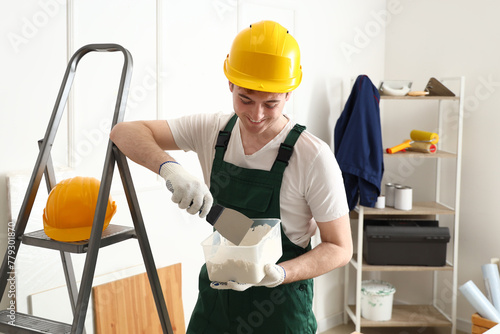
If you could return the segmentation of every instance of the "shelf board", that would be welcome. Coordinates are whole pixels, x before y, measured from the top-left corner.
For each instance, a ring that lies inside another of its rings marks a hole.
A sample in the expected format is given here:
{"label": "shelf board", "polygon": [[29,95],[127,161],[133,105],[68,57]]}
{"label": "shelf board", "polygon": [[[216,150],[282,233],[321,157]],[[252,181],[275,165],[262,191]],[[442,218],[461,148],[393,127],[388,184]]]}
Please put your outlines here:
{"label": "shelf board", "polygon": [[456,158],[457,154],[445,151],[438,150],[436,153],[426,153],[420,152],[406,151],[404,152],[402,151],[391,154],[384,152],[384,157],[388,157],[392,158],[399,157],[412,157],[433,158]]}
{"label": "shelf board", "polygon": [[[54,240],[48,237],[43,230],[36,231],[24,234],[22,238],[22,242],[28,245],[51,249],[72,253],[78,253],[76,254],[86,253],[89,246],[89,239],[75,242],[63,242]],[[103,232],[100,244],[101,248],[112,244],[133,238],[135,238],[135,230],[133,227],[110,224]]]}
{"label": "shelf board", "polygon": [[[453,271],[453,266],[448,264],[444,266],[415,266],[393,265],[369,265],[363,258],[362,265],[362,272],[369,271],[377,271],[394,272],[399,271],[412,272],[435,271]],[[356,267],[358,262],[357,261],[357,254],[354,254],[351,260],[351,264]]]}
{"label": "shelf board", "polygon": [[[391,321],[373,321],[361,318],[361,327],[441,327],[451,327],[452,323],[438,310],[433,305],[393,305]],[[350,310],[355,314],[355,305],[349,305]]]}
{"label": "shelf board", "polygon": [[459,96],[398,96],[380,95],[381,99],[394,100],[446,100],[457,101],[461,99],[460,98]]}
{"label": "shelf board", "polygon": [[[414,202],[412,205],[412,210],[399,210],[389,207],[383,209],[379,209],[367,207],[363,207],[364,211],[364,215],[395,215],[404,216],[427,215],[453,215],[455,211],[441,204],[434,202]],[[354,210],[359,213],[359,208],[358,205]]]}

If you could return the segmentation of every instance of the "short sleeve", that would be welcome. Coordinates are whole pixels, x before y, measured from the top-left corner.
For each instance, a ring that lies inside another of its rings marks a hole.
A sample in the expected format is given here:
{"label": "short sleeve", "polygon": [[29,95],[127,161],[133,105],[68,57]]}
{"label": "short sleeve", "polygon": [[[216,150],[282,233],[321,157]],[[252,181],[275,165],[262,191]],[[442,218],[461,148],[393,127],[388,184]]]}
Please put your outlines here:
{"label": "short sleeve", "polygon": [[313,216],[317,222],[324,222],[334,220],[348,214],[349,212],[342,174],[334,155],[326,144],[325,144],[311,163],[307,178],[308,189],[306,189],[305,196],[311,210]]}

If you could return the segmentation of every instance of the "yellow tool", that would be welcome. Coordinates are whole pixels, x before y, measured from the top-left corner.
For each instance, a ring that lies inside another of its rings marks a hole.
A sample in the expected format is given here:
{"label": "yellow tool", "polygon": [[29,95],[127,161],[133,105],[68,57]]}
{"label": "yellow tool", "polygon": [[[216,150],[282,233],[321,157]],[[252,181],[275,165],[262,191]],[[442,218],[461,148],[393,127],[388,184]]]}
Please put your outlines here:
{"label": "yellow tool", "polygon": [[[414,150],[418,150],[419,151],[423,150],[427,152],[432,153],[436,152],[436,148],[435,144],[439,141],[439,137],[437,133],[428,132],[424,131],[416,130],[412,130],[410,134],[410,139],[406,140],[402,143],[391,148],[386,149],[386,153],[392,154],[404,150],[413,146],[415,146]],[[424,145],[420,145],[425,143],[430,146]]]}
{"label": "yellow tool", "polygon": [[411,91],[406,94],[409,96],[424,96],[429,95],[429,92],[425,91]]}

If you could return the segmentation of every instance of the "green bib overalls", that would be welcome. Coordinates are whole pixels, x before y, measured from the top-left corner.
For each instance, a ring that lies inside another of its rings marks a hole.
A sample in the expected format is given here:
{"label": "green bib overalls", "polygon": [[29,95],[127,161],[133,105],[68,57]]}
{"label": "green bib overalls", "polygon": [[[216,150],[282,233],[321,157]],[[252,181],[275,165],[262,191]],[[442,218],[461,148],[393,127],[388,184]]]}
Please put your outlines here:
{"label": "green bib overalls", "polygon": [[[187,330],[187,334],[315,334],[317,326],[312,310],[313,286],[313,279],[284,284],[274,288],[260,287],[252,287],[242,292],[230,290],[216,290],[211,288],[205,264],[202,265],[199,278],[199,296]],[[214,198],[214,202],[239,211],[251,218],[280,218],[280,191],[283,174],[293,150],[293,146],[305,127],[297,125],[290,131],[284,143],[281,144],[278,155],[270,171],[242,168],[223,161],[224,154],[234,125],[237,119],[235,114],[228,123],[223,131],[220,131],[216,146],[216,151],[212,169],[210,190]],[[292,243],[281,229],[283,254],[278,263],[297,257],[311,249],[310,243],[305,249]]]}

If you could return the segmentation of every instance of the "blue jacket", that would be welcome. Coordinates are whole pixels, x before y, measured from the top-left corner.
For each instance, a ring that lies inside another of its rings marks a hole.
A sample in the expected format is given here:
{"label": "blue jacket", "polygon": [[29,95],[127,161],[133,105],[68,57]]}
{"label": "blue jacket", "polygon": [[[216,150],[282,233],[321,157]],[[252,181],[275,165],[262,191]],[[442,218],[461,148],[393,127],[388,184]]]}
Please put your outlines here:
{"label": "blue jacket", "polygon": [[365,75],[359,75],[356,80],[350,95],[342,113],[337,121],[334,132],[334,152],[343,175],[349,209],[352,210],[358,202],[363,206],[374,207],[381,190],[381,182],[384,170],[383,157],[383,149],[381,131],[379,102],[380,96],[378,91],[369,78]]}

